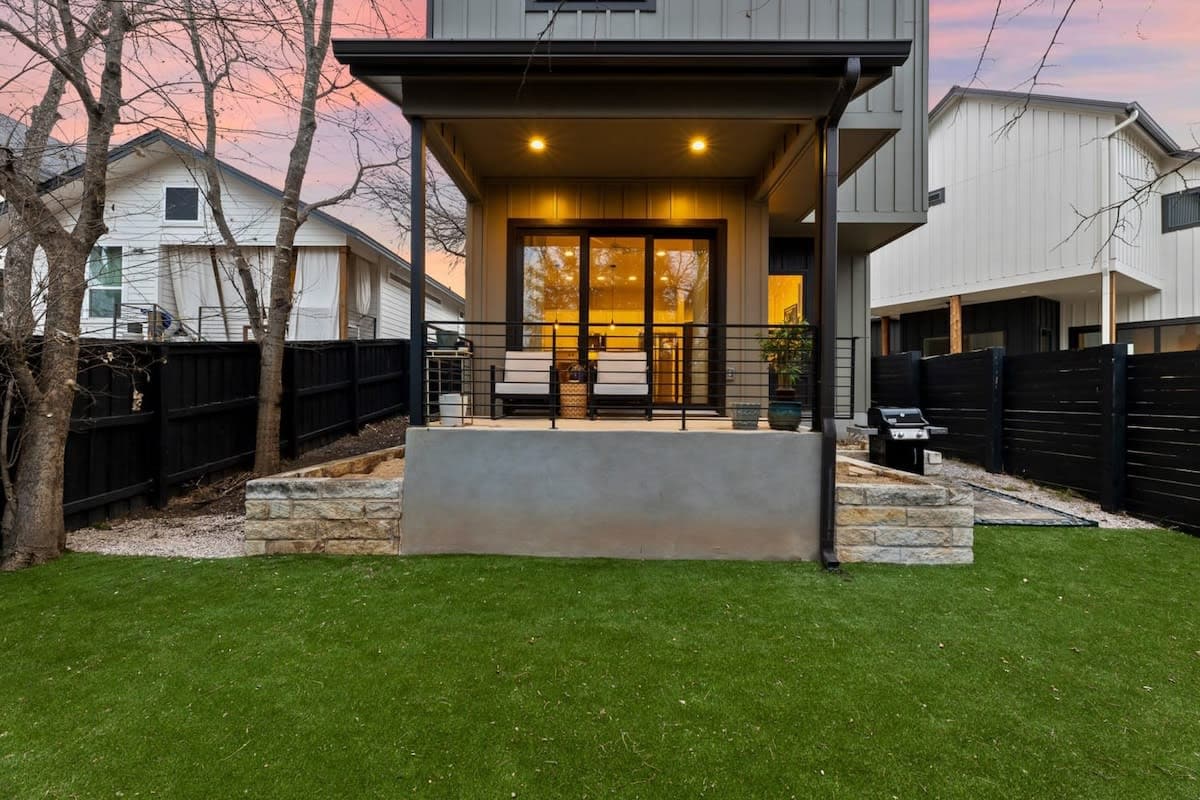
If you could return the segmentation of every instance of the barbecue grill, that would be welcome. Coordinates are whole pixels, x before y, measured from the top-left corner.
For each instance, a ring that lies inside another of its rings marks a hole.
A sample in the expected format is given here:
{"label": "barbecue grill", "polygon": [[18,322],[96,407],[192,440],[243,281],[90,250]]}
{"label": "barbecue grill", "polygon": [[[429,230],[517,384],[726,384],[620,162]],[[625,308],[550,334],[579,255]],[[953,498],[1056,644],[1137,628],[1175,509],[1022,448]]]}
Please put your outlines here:
{"label": "barbecue grill", "polygon": [[868,410],[867,427],[854,429],[869,436],[869,456],[872,463],[923,475],[925,466],[925,446],[933,435],[948,433],[947,428],[934,426],[927,421],[919,408],[872,407]]}

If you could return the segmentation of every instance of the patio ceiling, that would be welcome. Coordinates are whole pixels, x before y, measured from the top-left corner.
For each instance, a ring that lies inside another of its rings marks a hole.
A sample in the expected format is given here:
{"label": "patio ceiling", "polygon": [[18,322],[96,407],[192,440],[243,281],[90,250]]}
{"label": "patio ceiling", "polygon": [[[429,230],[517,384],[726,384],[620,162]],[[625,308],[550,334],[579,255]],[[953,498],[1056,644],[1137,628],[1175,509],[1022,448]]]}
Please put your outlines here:
{"label": "patio ceiling", "polygon": [[[856,96],[891,77],[892,69],[908,59],[908,41],[557,41],[539,44],[531,41],[343,40],[334,43],[336,58],[351,66],[353,74],[400,106],[408,116],[425,119],[430,149],[467,197],[478,198],[483,181],[495,179],[742,179],[750,183],[759,199],[771,198],[772,214],[798,219],[812,210],[817,192],[812,150],[817,120],[828,114],[850,58],[861,59],[862,73]],[[862,131],[847,129],[843,134],[843,180],[893,134],[892,130]],[[708,146],[703,154],[688,152],[691,138],[702,137]],[[528,142],[537,135],[547,143],[543,152],[531,152]]]}

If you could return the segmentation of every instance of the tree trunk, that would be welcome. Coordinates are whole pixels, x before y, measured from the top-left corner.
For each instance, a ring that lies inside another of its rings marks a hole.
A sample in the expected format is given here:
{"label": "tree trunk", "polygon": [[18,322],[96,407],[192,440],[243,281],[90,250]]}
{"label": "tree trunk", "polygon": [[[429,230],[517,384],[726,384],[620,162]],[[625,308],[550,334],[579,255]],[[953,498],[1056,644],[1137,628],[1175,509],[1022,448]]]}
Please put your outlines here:
{"label": "tree trunk", "polygon": [[66,441],[70,423],[69,404],[67,414],[46,409],[63,405],[62,400],[48,398],[49,402],[27,410],[22,433],[22,455],[14,486],[16,506],[11,513],[12,535],[6,537],[6,551],[0,561],[0,570],[15,570],[48,562],[60,556],[65,547],[65,531],[63,515],[63,483]]}
{"label": "tree trunk", "polygon": [[280,436],[282,389],[282,374],[284,342],[269,334],[260,346],[260,373],[254,471],[256,475],[268,475],[279,471],[280,459]]}

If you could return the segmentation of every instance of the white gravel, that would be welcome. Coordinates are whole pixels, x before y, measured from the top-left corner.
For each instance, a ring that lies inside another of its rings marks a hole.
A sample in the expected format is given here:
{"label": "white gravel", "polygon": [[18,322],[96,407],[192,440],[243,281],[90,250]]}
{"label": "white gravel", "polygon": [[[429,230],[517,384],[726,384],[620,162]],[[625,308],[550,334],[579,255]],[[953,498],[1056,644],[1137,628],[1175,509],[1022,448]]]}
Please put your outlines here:
{"label": "white gravel", "polygon": [[1160,526],[1126,514],[1114,514],[1103,511],[1098,504],[1078,496],[1042,487],[1028,481],[1008,475],[989,473],[980,467],[946,458],[943,463],[943,477],[999,491],[1060,511],[1097,522],[1101,528],[1128,529],[1156,528]]}
{"label": "white gravel", "polygon": [[243,516],[239,514],[210,514],[167,518],[162,516],[128,519],[106,524],[106,529],[88,528],[68,533],[67,545],[70,550],[105,554],[197,558],[229,558],[243,555]]}

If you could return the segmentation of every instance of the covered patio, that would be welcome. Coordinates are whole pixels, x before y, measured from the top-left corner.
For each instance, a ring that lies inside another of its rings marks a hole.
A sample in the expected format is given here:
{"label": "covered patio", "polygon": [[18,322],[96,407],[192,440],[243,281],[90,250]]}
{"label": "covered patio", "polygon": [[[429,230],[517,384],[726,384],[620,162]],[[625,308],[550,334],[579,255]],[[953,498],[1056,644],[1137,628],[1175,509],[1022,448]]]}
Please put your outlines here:
{"label": "covered patio", "polygon": [[[888,78],[909,57],[910,41],[715,41],[343,40],[334,49],[355,76],[400,105],[413,128],[411,364],[412,429],[409,436],[405,534],[436,540],[452,527],[469,552],[507,552],[529,530],[589,530],[580,549],[545,547],[545,551],[595,555],[817,558],[834,565],[834,485],[838,368],[838,187],[895,134],[899,122],[842,124],[848,103]],[[424,324],[426,148],[468,199],[467,320],[460,336],[439,336]],[[736,436],[726,416],[743,393],[771,401],[781,382],[756,353],[758,338],[779,327],[801,330],[809,343],[804,368],[786,381],[804,380],[807,432]],[[645,422],[563,420],[561,384],[578,364],[588,417],[601,410],[604,363],[619,357],[645,377],[619,381],[625,395],[645,396]],[[773,235],[811,237],[809,292],[772,320],[767,243]],[[426,426],[435,413],[432,361],[464,354],[470,365],[456,367],[475,425],[461,431]],[[541,384],[545,374],[547,412],[530,420],[506,418],[520,382]],[[671,263],[694,264],[687,298],[672,285]],[[758,531],[753,548],[729,547],[737,532]],[[512,353],[524,354],[525,372],[512,382]],[[566,476],[571,490],[555,495],[549,476]],[[670,370],[660,358],[667,352],[682,354]]]}

